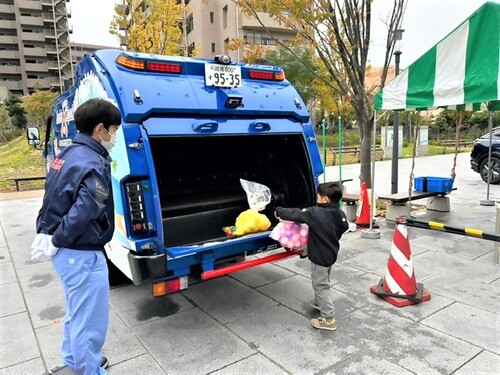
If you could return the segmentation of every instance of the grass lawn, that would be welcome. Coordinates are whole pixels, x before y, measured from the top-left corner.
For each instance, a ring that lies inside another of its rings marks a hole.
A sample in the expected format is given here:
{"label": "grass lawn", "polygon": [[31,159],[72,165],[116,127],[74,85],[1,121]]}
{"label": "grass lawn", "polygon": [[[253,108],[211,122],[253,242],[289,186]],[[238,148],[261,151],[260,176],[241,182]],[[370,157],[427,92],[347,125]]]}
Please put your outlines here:
{"label": "grass lawn", "polygon": [[[46,174],[45,169],[45,162],[40,150],[35,149],[29,145],[25,137],[21,136],[12,140],[8,143],[1,144],[0,149],[0,192],[16,191],[15,184],[13,181],[8,181],[7,178],[18,177],[43,176]],[[20,190],[41,189],[44,187],[45,180],[38,181],[28,181],[20,183]]]}

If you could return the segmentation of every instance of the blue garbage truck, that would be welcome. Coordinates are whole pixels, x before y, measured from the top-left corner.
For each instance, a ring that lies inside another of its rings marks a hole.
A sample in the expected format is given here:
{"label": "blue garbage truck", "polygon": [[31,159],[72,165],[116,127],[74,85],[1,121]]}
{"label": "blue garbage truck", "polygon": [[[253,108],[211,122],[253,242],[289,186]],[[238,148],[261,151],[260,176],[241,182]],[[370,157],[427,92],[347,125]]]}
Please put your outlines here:
{"label": "blue garbage truck", "polygon": [[[116,227],[112,241],[105,248],[108,261],[135,284],[151,282],[154,297],[180,291],[191,283],[216,277],[295,254],[284,249],[280,253],[278,243],[269,237],[269,231],[228,238],[222,228],[234,224],[237,216],[250,207],[239,179],[256,182],[267,186],[271,192],[271,201],[263,212],[271,222],[271,229],[278,222],[273,213],[276,206],[303,207],[314,204],[316,184],[323,168],[314,130],[305,104],[279,67],[231,62],[226,55],[205,59],[158,55],[114,50],[101,50],[84,56],[76,68],[73,86],[56,98],[47,125],[45,152],[48,166],[61,150],[70,145],[77,131],[72,116],[80,104],[91,98],[102,98],[113,102],[122,113],[122,124],[117,133],[117,144],[112,150],[112,178]],[[249,257],[257,253],[262,253],[260,257]]]}

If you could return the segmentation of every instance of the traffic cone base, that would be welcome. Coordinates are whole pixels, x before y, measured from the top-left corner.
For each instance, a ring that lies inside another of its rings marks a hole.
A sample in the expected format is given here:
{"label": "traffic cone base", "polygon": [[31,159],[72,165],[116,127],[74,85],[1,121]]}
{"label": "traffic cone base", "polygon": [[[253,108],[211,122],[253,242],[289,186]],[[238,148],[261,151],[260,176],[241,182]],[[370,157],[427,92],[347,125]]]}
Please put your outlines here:
{"label": "traffic cone base", "polygon": [[417,304],[423,302],[429,301],[431,299],[431,295],[428,291],[424,289],[423,284],[417,282],[417,293],[412,296],[397,295],[389,293],[384,290],[384,279],[382,278],[377,285],[370,286],[370,292],[378,296],[388,302],[397,307],[403,307]]}

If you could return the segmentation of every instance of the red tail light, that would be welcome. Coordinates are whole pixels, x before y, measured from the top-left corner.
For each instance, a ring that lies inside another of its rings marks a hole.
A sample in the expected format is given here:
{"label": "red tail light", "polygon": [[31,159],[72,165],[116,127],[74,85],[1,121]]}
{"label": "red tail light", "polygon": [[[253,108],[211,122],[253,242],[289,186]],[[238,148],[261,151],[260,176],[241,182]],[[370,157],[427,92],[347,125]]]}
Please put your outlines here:
{"label": "red tail light", "polygon": [[167,63],[153,62],[149,61],[148,63],[147,61],[147,69],[150,71],[166,73],[177,73],[177,74],[181,73],[181,65],[179,64]]}

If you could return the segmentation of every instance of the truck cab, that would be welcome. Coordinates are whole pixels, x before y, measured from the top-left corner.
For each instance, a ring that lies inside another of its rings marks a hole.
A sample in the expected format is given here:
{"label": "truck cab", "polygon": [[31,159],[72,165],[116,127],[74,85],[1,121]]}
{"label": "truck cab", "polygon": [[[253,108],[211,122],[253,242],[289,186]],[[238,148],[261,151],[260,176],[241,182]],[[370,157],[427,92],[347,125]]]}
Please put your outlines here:
{"label": "truck cab", "polygon": [[212,60],[108,50],[100,50],[82,58],[76,70],[74,85],[55,100],[48,123],[45,156],[48,164],[64,148],[70,146],[77,131],[73,119],[73,112],[86,100],[97,97],[112,101],[122,113],[122,124],[117,133],[117,145],[111,150],[116,229],[112,240],[105,248],[108,259],[136,285],[147,281],[152,283],[154,297],[186,289],[191,279],[207,279],[295,254],[285,250],[262,257],[257,261],[244,259],[248,255],[278,249],[278,243],[269,237],[269,231],[228,238],[222,228],[234,224],[237,216],[250,207],[239,179],[257,182],[271,189],[272,199],[263,212],[271,222],[271,229],[278,222],[273,213],[277,206],[304,207],[315,204],[317,179],[323,170],[314,130],[304,103],[279,67],[234,63],[223,55]]}

